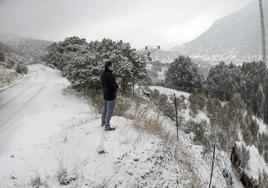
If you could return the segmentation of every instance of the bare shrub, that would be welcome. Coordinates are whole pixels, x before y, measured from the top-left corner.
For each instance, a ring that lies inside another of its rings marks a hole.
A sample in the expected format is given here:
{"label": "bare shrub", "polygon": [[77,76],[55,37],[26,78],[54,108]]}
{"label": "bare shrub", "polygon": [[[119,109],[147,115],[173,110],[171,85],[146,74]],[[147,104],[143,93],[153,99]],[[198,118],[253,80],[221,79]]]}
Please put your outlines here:
{"label": "bare shrub", "polygon": [[105,180],[107,179],[103,180],[103,182],[98,185],[94,186],[97,188],[105,188],[109,187],[109,183],[111,182],[111,179]]}
{"label": "bare shrub", "polygon": [[28,67],[27,66],[22,64],[18,64],[15,69],[17,73],[23,74],[27,74],[28,72]]}
{"label": "bare shrub", "polygon": [[40,175],[41,174],[37,174],[36,176],[31,178],[30,182],[31,186],[35,188],[39,188],[43,186],[46,186],[46,181],[42,181],[42,179]]}
{"label": "bare shrub", "polygon": [[57,180],[60,185],[67,185],[76,180],[77,180],[78,176],[76,173],[72,173],[67,170],[67,168],[62,161],[61,161],[58,167],[57,176]]}

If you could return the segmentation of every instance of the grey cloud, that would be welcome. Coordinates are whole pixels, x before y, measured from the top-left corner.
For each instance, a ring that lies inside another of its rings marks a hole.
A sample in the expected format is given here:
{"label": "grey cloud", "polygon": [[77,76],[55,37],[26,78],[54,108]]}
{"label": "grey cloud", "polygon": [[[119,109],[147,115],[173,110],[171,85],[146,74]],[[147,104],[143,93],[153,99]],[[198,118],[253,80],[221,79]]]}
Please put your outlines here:
{"label": "grey cloud", "polygon": [[59,0],[0,0],[0,32],[6,32],[28,37],[32,37],[50,40],[61,40],[68,35],[78,35],[86,38],[90,40],[100,39],[106,37],[117,39],[122,39],[130,42],[137,47],[143,47],[144,45],[159,44],[168,47],[186,42],[204,31],[218,18],[240,8],[252,0],[155,0]]}

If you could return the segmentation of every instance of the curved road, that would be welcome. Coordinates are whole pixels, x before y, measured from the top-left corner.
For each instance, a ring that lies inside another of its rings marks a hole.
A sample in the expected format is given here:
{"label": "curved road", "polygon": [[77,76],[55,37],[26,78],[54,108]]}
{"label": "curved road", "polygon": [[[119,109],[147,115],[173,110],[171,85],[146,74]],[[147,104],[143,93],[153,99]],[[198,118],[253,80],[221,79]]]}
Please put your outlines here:
{"label": "curved road", "polygon": [[48,82],[48,75],[46,70],[43,65],[29,65],[29,72],[24,78],[11,88],[4,90],[0,92],[0,155],[4,151],[11,139],[14,132],[21,126],[19,122],[23,118],[24,114],[24,109],[28,107],[34,110],[35,106],[34,99],[45,89]]}

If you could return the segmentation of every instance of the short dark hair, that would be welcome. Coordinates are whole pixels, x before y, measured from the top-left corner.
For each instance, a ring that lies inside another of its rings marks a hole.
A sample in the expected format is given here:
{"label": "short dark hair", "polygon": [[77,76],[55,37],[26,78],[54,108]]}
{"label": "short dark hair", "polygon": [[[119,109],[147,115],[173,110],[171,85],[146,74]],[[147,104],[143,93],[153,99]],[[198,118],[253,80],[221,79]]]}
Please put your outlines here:
{"label": "short dark hair", "polygon": [[105,70],[109,70],[109,68],[113,63],[111,61],[107,61],[105,64]]}

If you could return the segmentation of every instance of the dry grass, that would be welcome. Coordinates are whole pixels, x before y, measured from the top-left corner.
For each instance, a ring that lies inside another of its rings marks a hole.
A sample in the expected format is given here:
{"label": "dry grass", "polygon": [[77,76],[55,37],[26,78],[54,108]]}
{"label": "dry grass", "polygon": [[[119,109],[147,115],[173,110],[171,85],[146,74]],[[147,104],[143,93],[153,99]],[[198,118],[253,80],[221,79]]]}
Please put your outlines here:
{"label": "dry grass", "polygon": [[31,187],[35,188],[39,188],[45,186],[43,187],[47,187],[45,179],[44,181],[43,181],[40,174],[35,175],[37,176],[31,178],[30,183]]}
{"label": "dry grass", "polygon": [[167,143],[173,142],[175,141],[175,137],[174,134],[171,133],[162,126],[162,123],[158,117],[153,117],[149,115],[149,110],[151,109],[151,105],[149,103],[143,108],[136,108],[127,114],[127,118],[131,119],[133,121],[133,125],[135,129],[142,133],[146,133],[146,134],[158,136],[160,138],[165,142],[169,142]]}
{"label": "dry grass", "polygon": [[66,129],[71,128],[79,127],[87,124],[97,119],[98,118],[95,118],[89,117],[85,115],[85,116],[77,118],[73,118],[68,120],[63,123],[63,124]]}
{"label": "dry grass", "polygon": [[120,94],[116,100],[116,105],[114,115],[119,116],[125,116],[130,108],[131,106],[131,99],[123,96],[121,95]]}
{"label": "dry grass", "polygon": [[62,159],[59,163],[58,168],[57,174],[56,176],[57,180],[60,185],[67,185],[74,181],[76,181],[78,179],[78,175],[76,171],[75,170],[69,171],[68,172],[67,168],[64,163]]}
{"label": "dry grass", "polygon": [[70,95],[76,95],[80,96],[82,94],[78,94],[78,92],[73,89],[69,86],[67,87],[62,90],[62,94],[65,96]]}
{"label": "dry grass", "polygon": [[183,165],[191,175],[190,174],[189,185],[191,187],[197,187],[202,184],[200,179],[197,174],[197,172],[193,164],[194,162],[194,157],[189,155],[188,149],[184,146],[180,144],[181,140],[177,141],[176,136],[176,132],[172,132],[166,129],[162,124],[163,124],[160,119],[160,114],[154,114],[154,117],[149,111],[154,108],[154,104],[147,101],[142,101],[141,103],[137,102],[135,108],[127,114],[127,117],[133,121],[133,125],[135,129],[136,129],[141,133],[139,137],[137,137],[136,142],[140,142],[145,139],[144,137],[147,136],[153,135],[157,136],[163,141],[164,145],[169,146],[173,145],[175,148],[174,153],[175,157],[178,162],[183,164]]}
{"label": "dry grass", "polygon": [[109,185],[112,179],[107,179],[103,180],[104,181],[100,184],[95,186],[97,188],[106,188],[111,187]]}

